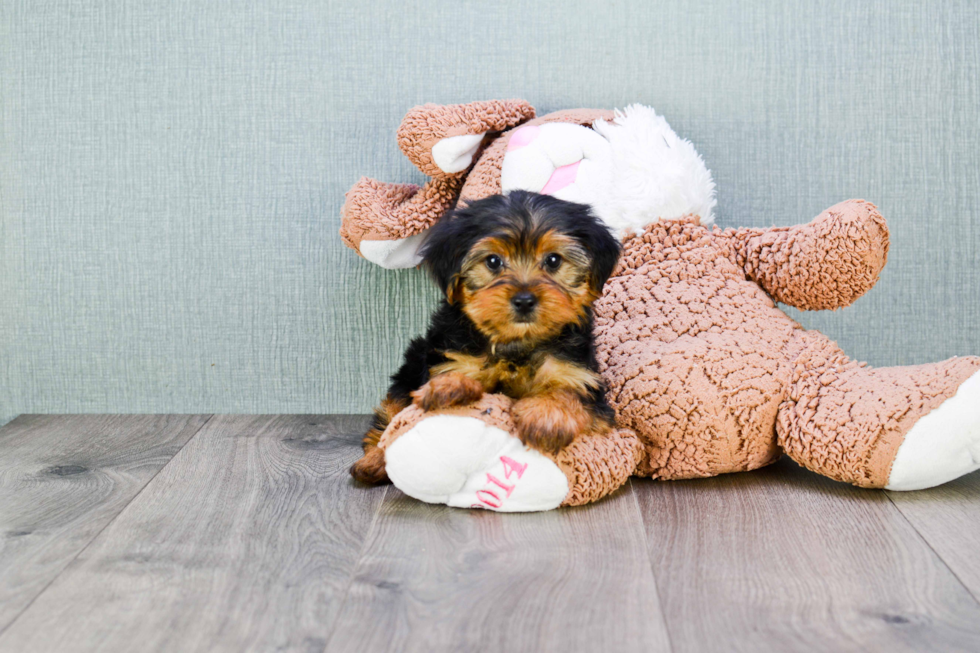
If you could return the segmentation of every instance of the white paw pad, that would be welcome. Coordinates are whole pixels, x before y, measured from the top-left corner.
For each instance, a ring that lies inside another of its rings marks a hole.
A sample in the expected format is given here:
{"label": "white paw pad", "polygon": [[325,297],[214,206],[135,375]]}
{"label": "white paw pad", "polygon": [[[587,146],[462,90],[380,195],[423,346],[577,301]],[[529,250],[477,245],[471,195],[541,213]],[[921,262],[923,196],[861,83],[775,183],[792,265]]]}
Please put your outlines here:
{"label": "white paw pad", "polygon": [[433,160],[440,169],[447,173],[456,173],[465,170],[470,164],[484,137],[485,133],[467,134],[450,137],[439,140],[432,148],[431,152]]}
{"label": "white paw pad", "polygon": [[395,441],[385,451],[386,471],[393,484],[404,493],[421,501],[465,508],[481,508],[504,512],[525,512],[549,510],[558,507],[567,495],[569,489],[566,476],[552,460],[524,446],[519,439],[500,429],[490,426],[475,418],[449,415],[436,415],[425,419]]}
{"label": "white paw pad", "polygon": [[425,231],[402,239],[396,240],[361,240],[359,247],[359,251],[364,258],[386,269],[399,269],[416,267],[422,260],[420,250],[426,236]]}
{"label": "white paw pad", "polygon": [[893,463],[886,490],[919,490],[940,485],[980,468],[980,372],[976,372],[962,384],[955,395],[918,421],[906,435]]}

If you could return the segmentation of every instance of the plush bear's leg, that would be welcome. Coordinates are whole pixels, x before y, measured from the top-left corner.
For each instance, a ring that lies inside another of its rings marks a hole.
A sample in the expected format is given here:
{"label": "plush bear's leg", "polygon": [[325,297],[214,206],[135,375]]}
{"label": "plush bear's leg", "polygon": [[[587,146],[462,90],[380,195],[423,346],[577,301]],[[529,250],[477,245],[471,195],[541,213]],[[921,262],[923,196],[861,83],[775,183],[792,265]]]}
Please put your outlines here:
{"label": "plush bear's leg", "polygon": [[403,492],[422,501],[466,508],[475,507],[507,512],[522,512],[548,510],[564,505],[578,505],[597,500],[623,484],[635,468],[643,454],[639,441],[631,431],[615,431],[609,435],[580,437],[555,457],[527,448],[513,435],[514,427],[510,414],[511,400],[499,395],[486,395],[478,402],[469,406],[426,412],[413,405],[401,412],[386,431],[379,444],[385,451],[387,473],[394,484]]}
{"label": "plush bear's leg", "polygon": [[935,486],[980,468],[980,357],[955,358],[935,364],[874,369],[847,359],[830,340],[810,332],[808,348],[799,356],[789,398],[780,407],[777,426],[778,442],[793,459],[809,469],[838,480],[864,487],[910,490]]}
{"label": "plush bear's leg", "polygon": [[617,414],[620,425],[633,429],[644,443],[648,454],[638,468],[637,474],[663,480],[699,478],[755,469],[772,463],[781,456],[773,426],[793,373],[783,355],[763,340],[739,333],[705,333],[697,338],[683,336],[669,343],[648,341],[635,343],[602,371],[609,388],[607,395]]}
{"label": "plush bear's leg", "polygon": [[927,415],[919,420],[906,435],[893,462],[886,489],[903,491],[922,489],[937,486],[980,468],[980,371],[976,371],[956,389],[956,393]]}

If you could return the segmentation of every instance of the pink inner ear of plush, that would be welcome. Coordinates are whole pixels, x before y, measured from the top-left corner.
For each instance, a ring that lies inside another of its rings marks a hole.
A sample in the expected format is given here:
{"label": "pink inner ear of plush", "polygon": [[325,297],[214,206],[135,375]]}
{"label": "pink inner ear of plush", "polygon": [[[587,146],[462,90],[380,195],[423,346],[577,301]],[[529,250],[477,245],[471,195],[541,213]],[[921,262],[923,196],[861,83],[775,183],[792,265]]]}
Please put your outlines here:
{"label": "pink inner ear of plush", "polygon": [[577,171],[581,161],[579,161],[555,169],[545,186],[541,191],[542,194],[551,195],[559,191],[575,181],[577,175]]}
{"label": "pink inner ear of plush", "polygon": [[537,137],[540,130],[538,126],[529,125],[521,128],[514,132],[508,143],[507,151],[512,151],[527,145]]}

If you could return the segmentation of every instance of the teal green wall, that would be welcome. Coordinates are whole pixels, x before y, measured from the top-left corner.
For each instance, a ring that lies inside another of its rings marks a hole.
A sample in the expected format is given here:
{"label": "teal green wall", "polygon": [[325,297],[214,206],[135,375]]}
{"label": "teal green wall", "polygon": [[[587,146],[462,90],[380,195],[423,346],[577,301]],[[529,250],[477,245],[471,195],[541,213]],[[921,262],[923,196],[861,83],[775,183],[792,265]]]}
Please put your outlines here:
{"label": "teal green wall", "polygon": [[877,202],[893,229],[890,262],[877,289],[850,309],[801,317],[836,338],[854,356],[879,365],[920,362],[980,351],[980,7],[974,2],[797,1],[739,2],[508,2],[410,1],[317,2],[305,0],[87,2],[7,0],[0,8],[0,422],[22,412],[364,412],[377,398],[409,337],[421,330],[435,297],[420,272],[378,270],[343,247],[337,234],[344,191],[363,174],[389,181],[420,181],[393,139],[401,115],[414,104],[523,96],[544,112],[572,106],[614,107],[637,101],[652,105],[699,148],[717,180],[720,226],[800,223],[843,198],[862,197]]}

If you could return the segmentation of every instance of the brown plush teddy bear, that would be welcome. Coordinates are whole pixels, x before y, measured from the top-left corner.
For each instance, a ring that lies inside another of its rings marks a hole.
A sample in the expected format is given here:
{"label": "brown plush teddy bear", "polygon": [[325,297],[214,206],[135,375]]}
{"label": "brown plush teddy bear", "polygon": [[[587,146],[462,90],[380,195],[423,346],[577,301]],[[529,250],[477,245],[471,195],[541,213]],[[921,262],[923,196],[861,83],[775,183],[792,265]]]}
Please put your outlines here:
{"label": "brown plush teddy bear", "polygon": [[777,308],[776,301],[810,311],[848,306],[874,285],[887,258],[889,230],[874,204],[854,199],[829,208],[805,226],[721,230],[712,226],[715,184],[693,145],[677,136],[663,118],[647,107],[634,105],[621,112],[575,109],[538,117],[526,101],[508,100],[448,106],[426,105],[409,111],[397,133],[401,150],[431,180],[422,187],[361,179],[346,196],[341,234],[347,244],[369,260],[386,267],[414,267],[426,229],[457,204],[520,188],[586,204],[623,240],[623,257],[595,306],[598,360],[621,428],[606,437],[580,437],[555,457],[526,448],[513,434],[509,398],[490,394],[474,405],[426,414],[413,405],[397,415],[382,438],[388,475],[400,490],[423,501],[506,511],[541,510],[593,501],[618,488],[632,474],[665,480],[704,477],[765,466],[786,453],[809,470],[863,487],[911,490],[935,486],[980,468],[980,357],[962,357],[927,365],[875,369],[849,359],[831,339],[802,327]]}

